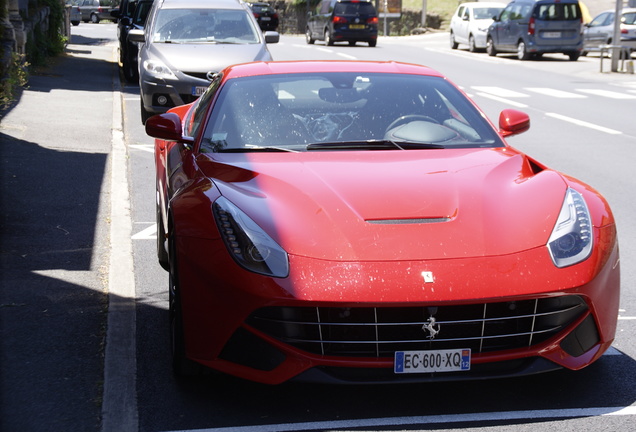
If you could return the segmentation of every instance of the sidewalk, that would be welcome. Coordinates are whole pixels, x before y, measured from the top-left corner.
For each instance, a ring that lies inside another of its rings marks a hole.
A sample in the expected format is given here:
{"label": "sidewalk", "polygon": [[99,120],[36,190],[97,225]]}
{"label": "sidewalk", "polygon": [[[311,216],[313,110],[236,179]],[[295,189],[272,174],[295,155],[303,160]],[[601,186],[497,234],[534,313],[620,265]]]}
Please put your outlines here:
{"label": "sidewalk", "polygon": [[2,181],[0,185],[0,334],[0,431],[88,431],[100,429],[103,376],[103,353],[107,308],[107,276],[109,252],[110,161],[113,111],[113,78],[117,71],[112,46],[103,46],[87,38],[71,41],[67,55],[53,60],[52,65],[33,75],[17,103],[5,113],[0,123],[0,159],[2,163]]}

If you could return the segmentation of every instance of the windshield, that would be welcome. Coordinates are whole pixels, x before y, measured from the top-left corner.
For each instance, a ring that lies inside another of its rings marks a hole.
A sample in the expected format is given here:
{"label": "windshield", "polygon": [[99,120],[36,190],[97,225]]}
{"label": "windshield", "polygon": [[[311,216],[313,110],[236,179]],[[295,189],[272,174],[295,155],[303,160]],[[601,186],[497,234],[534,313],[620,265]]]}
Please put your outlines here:
{"label": "windshield", "polygon": [[158,11],[152,42],[177,43],[259,43],[259,37],[249,18],[247,11],[241,10],[206,9],[162,9]]}
{"label": "windshield", "polygon": [[488,8],[475,8],[473,13],[475,19],[491,19],[496,16],[499,16],[504,7],[490,7]]}
{"label": "windshield", "polygon": [[383,150],[430,149],[461,147],[498,147],[504,145],[496,132],[481,114],[459,90],[442,78],[416,75],[357,73],[309,73],[238,78],[230,80],[222,87],[205,131],[201,148],[201,152],[240,151]]}

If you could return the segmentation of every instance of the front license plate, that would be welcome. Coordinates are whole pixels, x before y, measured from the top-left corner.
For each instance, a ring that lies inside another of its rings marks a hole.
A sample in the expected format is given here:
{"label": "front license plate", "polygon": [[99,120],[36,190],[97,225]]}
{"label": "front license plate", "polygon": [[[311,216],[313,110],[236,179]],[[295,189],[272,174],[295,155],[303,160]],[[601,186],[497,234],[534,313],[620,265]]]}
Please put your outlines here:
{"label": "front license plate", "polygon": [[466,371],[470,370],[471,356],[471,349],[452,349],[450,350],[412,351],[396,352],[394,360],[394,371],[397,374],[412,373],[420,373],[443,372]]}
{"label": "front license plate", "polygon": [[208,87],[200,86],[195,86],[197,87],[192,87],[192,93],[190,93],[194,96],[200,96],[206,91]]}
{"label": "front license plate", "polygon": [[348,28],[353,29],[364,29],[365,27],[365,25],[363,24],[352,24],[348,26],[350,27]]}
{"label": "front license plate", "polygon": [[543,35],[544,38],[560,38],[561,36],[561,32],[544,32]]}

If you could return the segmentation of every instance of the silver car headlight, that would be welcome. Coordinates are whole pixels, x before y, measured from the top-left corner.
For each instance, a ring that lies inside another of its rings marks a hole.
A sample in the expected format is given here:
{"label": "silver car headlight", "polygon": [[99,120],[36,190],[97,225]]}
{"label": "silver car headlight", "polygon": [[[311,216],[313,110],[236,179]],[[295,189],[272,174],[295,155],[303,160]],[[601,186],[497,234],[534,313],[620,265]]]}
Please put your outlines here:
{"label": "silver car headlight", "polygon": [[213,213],[221,235],[230,254],[239,265],[252,272],[275,277],[287,277],[289,273],[289,265],[287,253],[259,226],[246,214],[224,197],[220,197],[212,205]]}
{"label": "silver car headlight", "polygon": [[146,71],[153,76],[157,78],[164,79],[171,79],[175,80],[177,79],[173,72],[163,62],[159,60],[154,59],[152,60],[144,60],[143,66]]}
{"label": "silver car headlight", "polygon": [[568,188],[559,216],[548,242],[548,248],[553,261],[556,266],[560,268],[572,265],[580,262],[588,258],[592,250],[593,244],[592,227],[591,216],[583,196],[578,192],[573,189]]}

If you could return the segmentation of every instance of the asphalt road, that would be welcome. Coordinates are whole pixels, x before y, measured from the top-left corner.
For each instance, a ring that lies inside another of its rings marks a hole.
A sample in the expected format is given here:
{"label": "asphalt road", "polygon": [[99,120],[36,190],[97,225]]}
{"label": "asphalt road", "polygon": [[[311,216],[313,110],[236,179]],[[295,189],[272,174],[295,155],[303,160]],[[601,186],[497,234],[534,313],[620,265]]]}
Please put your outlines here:
{"label": "asphalt road", "polygon": [[[621,316],[614,348],[596,364],[579,372],[563,371],[540,376],[483,382],[432,384],[423,386],[339,387],[293,384],[270,387],[227,378],[176,380],[170,372],[167,334],[167,275],[155,261],[153,145],[140,124],[138,86],[120,83],[113,74],[114,25],[105,23],[73,28],[72,62],[35,77],[18,104],[2,118],[0,141],[3,166],[0,325],[3,337],[0,343],[0,429],[9,431],[72,430],[206,431],[359,430],[447,430],[518,431],[557,428],[568,431],[633,430],[636,423],[636,337],[636,300],[632,288],[636,278],[634,179],[636,124],[631,120],[636,94],[635,76],[599,73],[597,56],[570,62],[561,56],[548,56],[540,62],[520,62],[505,56],[493,58],[460,50],[451,52],[446,34],[380,40],[378,47],[306,45],[302,37],[284,37],[270,48],[276,60],[314,58],[390,59],[426,64],[440,70],[464,89],[494,121],[503,108],[512,107],[527,111],[532,117],[532,130],[508,141],[543,162],[590,183],[607,197],[617,218],[622,257],[622,283]],[[121,315],[117,325],[106,326],[106,290],[111,292],[110,317]],[[90,86],[74,78],[69,69],[91,78]],[[135,302],[132,308],[127,289],[132,288]],[[102,364],[102,354],[106,354],[106,378]],[[118,242],[112,251],[108,241]]]}

